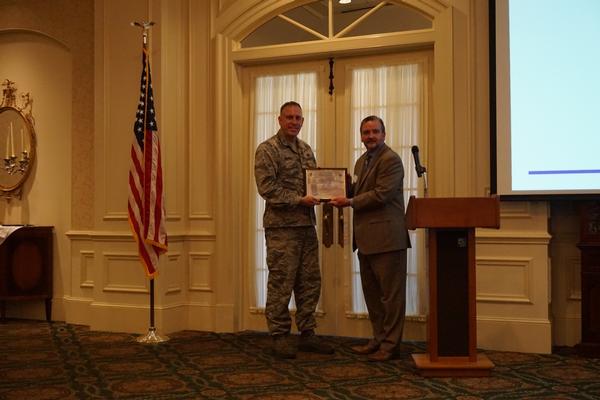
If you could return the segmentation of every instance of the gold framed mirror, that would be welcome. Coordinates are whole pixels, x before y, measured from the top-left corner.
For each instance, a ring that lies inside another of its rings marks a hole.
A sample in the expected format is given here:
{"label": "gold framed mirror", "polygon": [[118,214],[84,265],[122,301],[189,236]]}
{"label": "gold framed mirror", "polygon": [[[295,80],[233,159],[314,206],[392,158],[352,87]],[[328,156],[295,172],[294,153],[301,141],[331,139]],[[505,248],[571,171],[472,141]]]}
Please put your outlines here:
{"label": "gold framed mirror", "polygon": [[2,83],[3,89],[3,96],[0,105],[0,154],[2,158],[0,170],[0,195],[9,199],[14,197],[21,198],[22,188],[30,173],[35,159],[36,141],[34,126],[34,121],[31,111],[33,102],[28,93],[21,96],[20,104],[17,104],[15,83],[7,79]]}

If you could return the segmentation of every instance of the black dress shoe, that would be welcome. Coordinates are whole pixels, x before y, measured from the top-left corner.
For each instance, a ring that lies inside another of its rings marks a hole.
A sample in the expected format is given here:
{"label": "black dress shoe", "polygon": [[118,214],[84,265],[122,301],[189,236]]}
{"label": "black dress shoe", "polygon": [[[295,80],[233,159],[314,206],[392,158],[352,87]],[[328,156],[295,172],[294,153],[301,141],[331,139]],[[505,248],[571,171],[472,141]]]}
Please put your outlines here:
{"label": "black dress shoe", "polygon": [[357,354],[366,355],[374,353],[379,349],[379,344],[373,341],[369,341],[366,345],[360,345],[352,346],[350,347],[353,352]]}

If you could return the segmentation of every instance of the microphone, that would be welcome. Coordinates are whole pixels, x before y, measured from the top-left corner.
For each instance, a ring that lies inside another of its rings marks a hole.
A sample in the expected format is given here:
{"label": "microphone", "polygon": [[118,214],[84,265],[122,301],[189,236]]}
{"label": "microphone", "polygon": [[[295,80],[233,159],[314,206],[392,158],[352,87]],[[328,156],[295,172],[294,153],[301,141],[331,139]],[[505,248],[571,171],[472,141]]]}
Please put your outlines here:
{"label": "microphone", "polygon": [[420,177],[426,172],[426,168],[421,165],[419,158],[419,150],[418,146],[414,145],[413,145],[411,149],[413,156],[415,164],[415,169],[418,177]]}

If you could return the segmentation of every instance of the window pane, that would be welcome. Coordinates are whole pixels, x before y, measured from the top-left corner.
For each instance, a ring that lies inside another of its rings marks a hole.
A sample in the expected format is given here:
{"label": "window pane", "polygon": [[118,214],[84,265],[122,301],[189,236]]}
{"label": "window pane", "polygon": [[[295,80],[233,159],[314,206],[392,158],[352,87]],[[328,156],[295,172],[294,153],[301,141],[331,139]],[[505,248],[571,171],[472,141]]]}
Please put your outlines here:
{"label": "window pane", "polygon": [[[299,137],[310,145],[318,160],[318,150],[316,138],[317,116],[317,72],[301,72],[294,74],[261,76],[256,78],[255,82],[254,137],[255,147],[278,132],[279,126],[277,119],[281,105],[289,100],[297,101],[302,107],[305,121]],[[266,202],[258,194],[254,185],[254,194],[256,207],[255,252],[255,266],[256,280],[255,307],[264,309],[266,302],[268,268],[266,262],[266,247],[262,219]],[[290,305],[293,309],[293,297]]]}
{"label": "window pane", "polygon": [[339,4],[338,1],[334,1],[333,25],[334,25],[333,29],[334,35],[338,33],[360,17],[368,12],[369,10],[380,2],[379,0],[366,0],[359,3]]}
{"label": "window pane", "polygon": [[[388,3],[367,17],[354,28],[343,36],[360,36],[381,33],[399,32],[424,29],[432,28],[432,21],[423,15],[411,8],[407,6]],[[340,14],[340,17],[346,18],[353,21],[373,7],[374,6],[357,8],[357,11]],[[370,3],[381,3],[379,1]]]}
{"label": "window pane", "polygon": [[328,36],[328,0],[322,0],[295,8],[283,14],[292,19],[313,30],[318,32],[324,36]]}
{"label": "window pane", "polygon": [[[417,178],[414,168],[408,168],[412,145],[418,145],[422,129],[420,125],[423,99],[422,92],[423,78],[420,64],[397,65],[357,68],[352,71],[352,87],[351,112],[352,120],[351,131],[356,133],[353,137],[354,143],[351,152],[352,164],[354,164],[360,155],[365,151],[358,134],[361,120],[368,115],[376,115],[382,118],[386,126],[386,143],[401,156],[404,164],[405,175],[404,182],[404,198],[406,206],[410,195],[417,195]],[[410,231],[412,248],[408,249],[407,262],[407,296],[406,311],[407,315],[415,315],[419,312],[417,251],[420,245],[417,235]],[[353,313],[367,313],[363,298],[358,259],[354,254],[352,263],[353,289]]]}
{"label": "window pane", "polygon": [[240,42],[243,48],[270,45],[274,45],[287,43],[304,42],[318,40],[318,38],[312,34],[301,29],[278,17],[275,17],[258,28]]}
{"label": "window pane", "polygon": [[[329,0],[319,0],[297,7],[285,12],[281,15],[292,20],[307,29],[303,29],[277,16],[259,27],[240,42],[243,48],[320,40],[324,37],[329,39]],[[414,9],[404,5],[387,3],[359,23],[343,36],[354,36],[415,30],[432,28],[432,21]],[[332,32],[334,36],[383,2],[379,0],[356,0],[349,4],[339,4],[337,0],[332,2]],[[321,37],[308,31],[317,32]]]}

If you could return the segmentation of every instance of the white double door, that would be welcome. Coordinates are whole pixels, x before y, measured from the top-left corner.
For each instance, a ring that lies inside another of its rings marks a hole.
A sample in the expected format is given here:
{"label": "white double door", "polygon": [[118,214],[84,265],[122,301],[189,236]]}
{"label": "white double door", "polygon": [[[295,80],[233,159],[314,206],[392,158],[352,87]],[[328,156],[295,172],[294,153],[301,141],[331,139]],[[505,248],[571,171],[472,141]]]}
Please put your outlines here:
{"label": "white double door", "polygon": [[[257,145],[275,133],[278,129],[277,118],[280,105],[289,100],[297,101],[302,105],[305,121],[299,137],[310,144],[315,152],[319,167],[346,168],[352,176],[355,160],[364,152],[359,133],[359,123],[365,116],[373,114],[381,116],[386,123],[386,142],[403,157],[405,168],[405,196],[418,189],[412,183],[409,155],[411,146],[421,141],[427,118],[428,66],[430,55],[427,51],[392,55],[336,59],[332,68],[328,59],[315,61],[242,68],[244,120],[248,122],[248,154],[253,154]],[[371,331],[362,296],[356,256],[352,251],[351,209],[333,210],[329,214],[321,204],[317,208],[322,288],[317,313],[318,333],[343,336],[368,337]],[[244,292],[242,303],[242,329],[266,331],[264,308],[267,274],[261,224],[263,201],[257,196],[251,166],[248,170],[249,204],[247,267],[243,282]]]}

